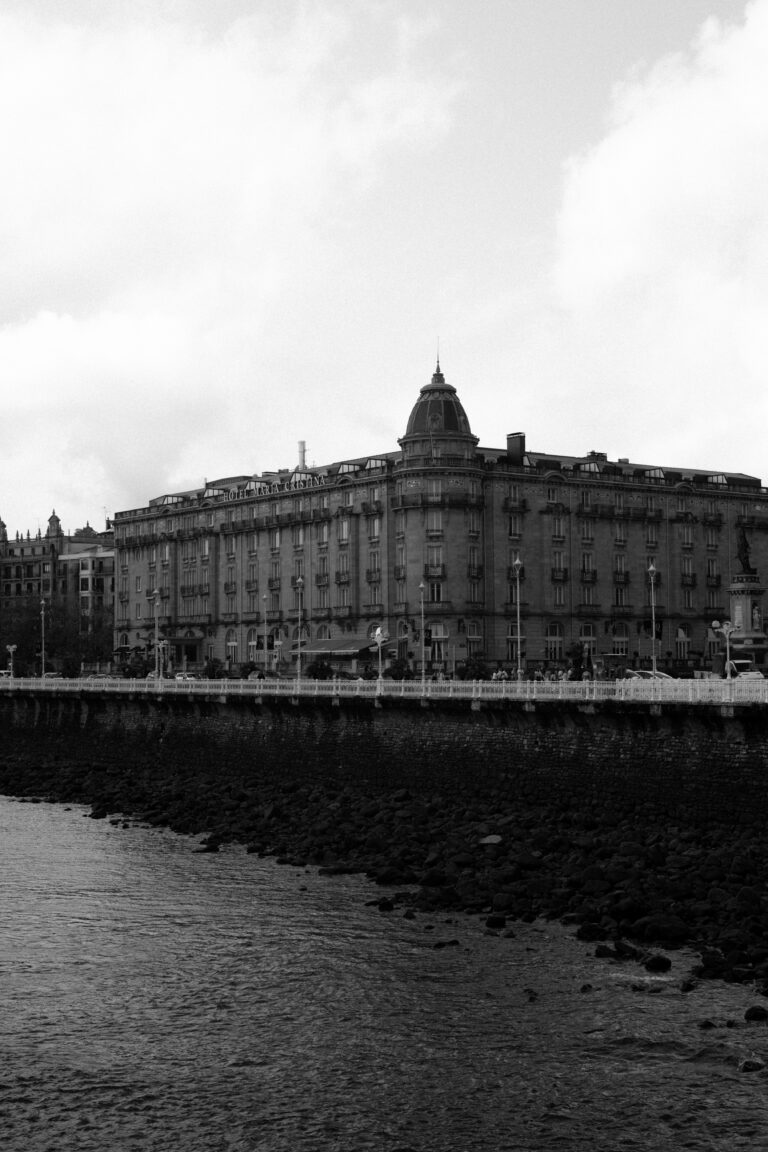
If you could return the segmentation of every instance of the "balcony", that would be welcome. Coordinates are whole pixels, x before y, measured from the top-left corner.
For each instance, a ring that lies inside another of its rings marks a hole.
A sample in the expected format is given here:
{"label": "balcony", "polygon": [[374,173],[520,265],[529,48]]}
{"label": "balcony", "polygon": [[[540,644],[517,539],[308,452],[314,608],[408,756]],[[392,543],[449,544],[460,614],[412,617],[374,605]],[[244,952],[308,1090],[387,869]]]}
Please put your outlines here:
{"label": "balcony", "polygon": [[395,580],[402,580],[406,579],[407,573],[407,569],[405,565],[396,565],[393,571],[393,575]]}
{"label": "balcony", "polygon": [[561,568],[551,568],[551,578],[552,582],[566,582],[568,579],[568,567],[563,567]]}
{"label": "balcony", "polygon": [[627,586],[630,582],[630,573],[623,571],[613,571],[613,583],[616,585],[620,585]]}
{"label": "balcony", "polygon": [[583,584],[594,584],[597,580],[597,570],[593,569],[582,569],[580,572],[580,582]]}
{"label": "balcony", "polygon": [[377,583],[381,581],[381,568],[375,569],[367,569],[365,576],[367,583]]}
{"label": "balcony", "polygon": [[423,574],[425,578],[438,579],[444,578],[446,574],[445,564],[424,564]]}
{"label": "balcony", "polygon": [[467,573],[469,579],[482,579],[484,571],[482,564],[473,566],[471,564],[468,568]]}
{"label": "balcony", "polygon": [[268,580],[268,588],[273,591],[280,590],[282,581],[281,582],[281,577],[270,577]]}
{"label": "balcony", "polygon": [[267,609],[266,614],[266,618],[269,623],[281,622],[283,618],[283,614],[281,609]]}
{"label": "balcony", "polygon": [[721,586],[722,580],[722,576],[719,574],[708,574],[706,577],[706,583],[707,587],[718,588]]}
{"label": "balcony", "polygon": [[513,582],[519,578],[521,581],[525,579],[525,566],[521,565],[519,569],[519,577],[517,571],[514,566],[509,566],[507,569],[507,580]]}
{"label": "balcony", "polygon": [[224,587],[224,594],[232,594],[236,593],[237,587],[236,582],[225,582]]}
{"label": "balcony", "polygon": [[694,573],[681,573],[681,587],[688,587],[692,588],[696,586],[697,582],[697,575]]}
{"label": "balcony", "polygon": [[317,573],[315,576],[315,583],[316,587],[328,587],[330,578],[327,572],[325,573]]}
{"label": "balcony", "polygon": [[348,585],[350,582],[350,575],[348,571],[342,571],[344,572],[337,571],[335,574],[335,583],[338,585]]}

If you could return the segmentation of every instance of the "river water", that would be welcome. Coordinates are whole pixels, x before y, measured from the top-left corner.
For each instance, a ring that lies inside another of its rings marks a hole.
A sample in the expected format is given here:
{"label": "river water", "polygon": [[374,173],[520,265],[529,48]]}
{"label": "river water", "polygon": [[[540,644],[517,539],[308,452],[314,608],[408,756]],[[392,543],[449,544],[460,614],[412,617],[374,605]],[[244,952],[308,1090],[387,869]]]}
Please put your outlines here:
{"label": "river water", "polygon": [[686,993],[680,987],[693,958],[674,953],[671,973],[652,977],[637,965],[611,965],[556,923],[514,924],[515,937],[488,936],[481,918],[447,919],[365,906],[383,894],[358,877],[321,877],[314,871],[284,867],[234,848],[215,854],[197,853],[198,841],[154,828],[85,819],[85,809],[0,799],[0,1146],[7,1152],[323,1152],[427,1152],[712,1149],[759,1149],[768,1141],[768,1072],[743,1062],[768,1063],[768,1027],[744,1022],[745,1008],[765,1001],[748,989],[709,982]]}

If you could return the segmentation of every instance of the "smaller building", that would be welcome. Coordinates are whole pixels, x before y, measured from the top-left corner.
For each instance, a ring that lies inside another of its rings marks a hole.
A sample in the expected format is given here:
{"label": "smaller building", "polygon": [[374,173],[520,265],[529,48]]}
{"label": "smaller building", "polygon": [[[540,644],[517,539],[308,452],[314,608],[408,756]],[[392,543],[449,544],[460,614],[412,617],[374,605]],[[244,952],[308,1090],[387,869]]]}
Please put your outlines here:
{"label": "smaller building", "polygon": [[6,526],[0,519],[0,640],[4,648],[16,644],[18,670],[39,673],[44,652],[48,670],[61,670],[59,666],[66,661],[71,672],[73,663],[109,664],[112,657],[112,631],[114,615],[114,535],[110,524],[101,533],[88,524],[68,535],[63,531],[60,519],[53,510],[45,532],[20,534],[9,540]]}

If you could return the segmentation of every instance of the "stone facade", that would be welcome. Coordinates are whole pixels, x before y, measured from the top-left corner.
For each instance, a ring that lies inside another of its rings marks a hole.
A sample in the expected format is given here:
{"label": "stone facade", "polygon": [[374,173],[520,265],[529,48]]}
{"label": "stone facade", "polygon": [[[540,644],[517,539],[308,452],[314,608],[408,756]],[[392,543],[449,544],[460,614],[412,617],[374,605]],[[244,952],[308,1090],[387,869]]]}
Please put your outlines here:
{"label": "stone facade", "polygon": [[378,662],[377,627],[385,666],[399,659],[412,670],[461,674],[468,661],[515,670],[519,661],[528,672],[566,666],[576,644],[588,655],[597,672],[651,664],[654,650],[659,668],[678,672],[709,667],[722,642],[710,625],[729,616],[731,587],[746,540],[750,569],[761,574],[768,564],[768,494],[756,476],[636,464],[595,451],[571,457],[529,450],[522,433],[508,435],[502,448],[479,447],[461,401],[438,367],[412,408],[399,448],[319,467],[307,467],[301,444],[299,465],[270,474],[230,476],[190,491],[154,497],[143,507],[115,515],[117,581],[116,649],[150,653],[157,637],[167,666],[199,669],[212,658],[234,673],[253,666],[290,673],[317,660],[355,671]]}
{"label": "stone facade", "polygon": [[100,533],[88,525],[71,533],[64,532],[55,510],[50,517],[44,535],[39,529],[34,535],[28,532],[9,539],[5,524],[0,520],[0,630],[7,641],[14,641],[14,616],[23,611],[49,615],[64,610],[77,620],[81,634],[87,634],[95,627],[102,627],[104,619],[111,619],[114,611],[114,561],[113,532],[109,527]]}

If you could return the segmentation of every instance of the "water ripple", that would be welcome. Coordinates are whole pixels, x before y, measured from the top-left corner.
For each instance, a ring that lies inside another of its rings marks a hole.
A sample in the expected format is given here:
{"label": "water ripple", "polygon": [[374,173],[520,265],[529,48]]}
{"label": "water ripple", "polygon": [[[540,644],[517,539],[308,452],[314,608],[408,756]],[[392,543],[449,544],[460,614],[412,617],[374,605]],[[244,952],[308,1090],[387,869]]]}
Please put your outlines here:
{"label": "water ripple", "polygon": [[685,995],[679,989],[686,957],[676,954],[672,972],[649,980],[643,972],[595,960],[588,948],[555,924],[516,925],[512,940],[484,935],[481,920],[408,919],[364,906],[372,895],[364,880],[285,868],[238,851],[195,853],[193,842],[163,831],[83,819],[82,810],[0,801],[0,841],[4,850],[0,904],[0,1118],[4,1152],[358,1152],[467,1152],[512,1149],[516,1152],[747,1149],[760,1148],[767,1121],[768,1030],[743,1021],[751,991],[710,982]]}

